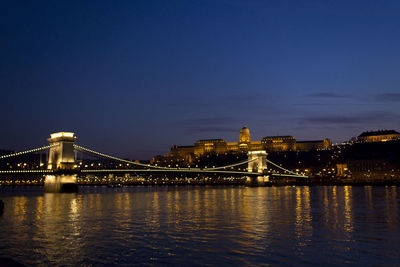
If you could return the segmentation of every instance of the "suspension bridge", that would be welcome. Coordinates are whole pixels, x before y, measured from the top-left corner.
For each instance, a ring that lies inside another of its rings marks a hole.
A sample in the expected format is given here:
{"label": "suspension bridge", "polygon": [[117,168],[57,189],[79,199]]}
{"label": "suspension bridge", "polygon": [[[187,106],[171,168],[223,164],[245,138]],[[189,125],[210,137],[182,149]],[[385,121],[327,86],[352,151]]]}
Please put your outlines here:
{"label": "suspension bridge", "polygon": [[[71,132],[60,132],[51,134],[48,140],[49,145],[20,152],[0,156],[0,161],[29,154],[48,152],[48,157],[47,164],[39,164],[43,168],[35,169],[6,169],[0,170],[0,175],[41,174],[45,176],[45,191],[56,192],[69,191],[73,191],[77,190],[77,176],[102,174],[114,175],[131,173],[146,174],[170,174],[174,173],[187,174],[206,174],[231,175],[247,177],[247,184],[261,185],[268,181],[271,176],[280,177],[308,178],[308,177],[289,170],[267,159],[267,153],[264,151],[248,151],[248,159],[222,166],[204,167],[169,167],[146,164],[109,155],[75,144],[77,137]],[[76,155],[79,152],[91,156],[125,164],[126,168],[81,168],[76,163]],[[273,168],[280,170],[283,173],[268,173],[267,164]]]}

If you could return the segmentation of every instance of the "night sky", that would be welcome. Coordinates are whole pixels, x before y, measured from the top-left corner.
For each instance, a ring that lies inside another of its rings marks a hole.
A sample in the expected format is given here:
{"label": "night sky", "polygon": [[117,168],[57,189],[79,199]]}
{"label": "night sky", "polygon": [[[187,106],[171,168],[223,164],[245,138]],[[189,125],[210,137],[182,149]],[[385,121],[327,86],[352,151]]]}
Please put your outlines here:
{"label": "night sky", "polygon": [[199,139],[220,138],[237,142],[240,128],[247,125],[254,141],[270,135],[293,135],[298,140],[330,138],[335,142],[348,140],[366,130],[391,129],[400,131],[400,1],[296,1],[264,0],[131,1],[19,1],[7,0],[0,3],[0,59],[1,117],[0,148],[18,150],[38,147],[45,144],[50,133],[58,131],[74,131],[80,145],[113,155],[135,159],[151,159],[152,155],[168,153],[171,144],[190,145]]}

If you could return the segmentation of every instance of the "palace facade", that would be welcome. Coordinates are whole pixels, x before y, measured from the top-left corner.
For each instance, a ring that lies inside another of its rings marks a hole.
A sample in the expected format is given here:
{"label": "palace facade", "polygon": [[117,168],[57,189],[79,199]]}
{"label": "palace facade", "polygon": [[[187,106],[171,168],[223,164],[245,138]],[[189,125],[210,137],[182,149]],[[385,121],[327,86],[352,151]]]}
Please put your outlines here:
{"label": "palace facade", "polygon": [[357,137],[357,141],[360,142],[382,142],[389,141],[400,140],[400,133],[394,130],[382,130],[380,131],[376,131],[364,132]]}
{"label": "palace facade", "polygon": [[329,139],[310,141],[298,141],[292,136],[271,136],[265,137],[260,141],[251,141],[249,128],[244,127],[240,130],[238,142],[228,142],[222,139],[211,139],[199,140],[192,146],[178,146],[176,145],[172,146],[170,152],[165,156],[170,157],[176,157],[187,158],[193,156],[200,156],[207,153],[214,153],[218,154],[229,153],[236,153],[260,150],[264,150],[268,152],[285,151],[307,151],[321,149],[327,149],[331,147],[333,143]]}

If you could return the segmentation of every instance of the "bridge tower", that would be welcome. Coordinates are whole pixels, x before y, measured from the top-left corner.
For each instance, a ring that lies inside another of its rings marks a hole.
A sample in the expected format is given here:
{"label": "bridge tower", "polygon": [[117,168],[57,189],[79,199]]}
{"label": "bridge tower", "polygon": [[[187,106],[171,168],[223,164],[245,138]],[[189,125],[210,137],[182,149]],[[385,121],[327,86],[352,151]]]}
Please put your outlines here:
{"label": "bridge tower", "polygon": [[74,168],[74,162],[75,164],[74,155],[74,143],[77,138],[72,132],[60,132],[51,134],[49,139],[47,139],[51,145],[57,145],[50,148],[49,153],[48,169],[57,170],[70,170]]}
{"label": "bridge tower", "polygon": [[266,151],[262,150],[258,150],[260,151],[249,151],[248,154],[248,160],[249,158],[248,167],[248,172],[251,173],[258,173],[261,175],[256,177],[252,176],[247,177],[246,181],[246,185],[251,186],[264,186],[265,182],[269,182],[269,177],[263,175],[264,170],[267,169],[267,163],[266,159],[267,155]]}
{"label": "bridge tower", "polygon": [[267,167],[266,160],[267,155],[266,151],[262,150],[258,151],[249,151],[248,154],[248,161],[249,159],[248,166],[248,172],[254,172],[263,173],[264,169],[268,168]]}
{"label": "bridge tower", "polygon": [[45,179],[44,188],[44,192],[77,192],[78,188],[76,182],[76,174],[73,173],[75,163],[74,150],[74,143],[77,138],[73,132],[58,132],[56,133],[50,134],[50,138],[46,140],[48,140],[51,145],[57,145],[50,148],[49,151],[48,169],[56,171],[56,174],[52,175],[46,175]]}

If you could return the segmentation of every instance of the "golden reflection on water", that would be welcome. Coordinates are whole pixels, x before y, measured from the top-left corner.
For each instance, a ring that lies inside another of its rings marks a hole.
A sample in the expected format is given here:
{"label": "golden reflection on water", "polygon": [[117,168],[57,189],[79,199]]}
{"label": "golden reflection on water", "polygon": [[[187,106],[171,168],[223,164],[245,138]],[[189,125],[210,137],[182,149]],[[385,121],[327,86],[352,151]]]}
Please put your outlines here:
{"label": "golden reflection on water", "polygon": [[70,228],[70,231],[71,235],[76,237],[81,235],[80,217],[81,215],[80,205],[78,204],[78,200],[76,197],[72,197],[70,200],[70,208],[68,212],[68,220]]}
{"label": "golden reflection on water", "polygon": [[329,216],[328,218],[329,210],[329,204],[328,187],[326,186],[324,186],[320,192],[321,193],[323,194],[322,199],[323,197],[323,204],[322,211],[323,209],[322,215],[325,226],[328,226],[330,222],[329,221]]}
{"label": "golden reflection on water", "polygon": [[152,200],[151,205],[146,211],[146,212],[148,216],[146,216],[147,222],[150,229],[160,229],[160,192],[158,191],[154,191]]}
{"label": "golden reflection on water", "polygon": [[351,232],[354,230],[353,227],[353,216],[352,203],[353,199],[352,194],[352,187],[350,186],[344,186],[344,217],[345,221],[344,226],[344,230],[347,232]]}
{"label": "golden reflection on water", "polygon": [[17,220],[19,221],[23,221],[27,212],[27,198],[24,196],[19,196],[14,198],[14,213],[18,215]]}
{"label": "golden reflection on water", "polygon": [[331,201],[330,201],[332,204],[329,209],[333,214],[333,223],[335,227],[340,227],[339,214],[339,208],[338,210],[339,205],[337,191],[338,187],[337,186],[333,186],[332,188]]}
{"label": "golden reflection on water", "polygon": [[35,214],[36,216],[36,220],[40,220],[43,213],[43,207],[44,205],[43,196],[38,196],[37,199],[36,210]]}
{"label": "golden reflection on water", "polygon": [[[301,241],[303,230],[302,228],[303,224],[302,205],[302,203],[301,188],[297,186],[296,191],[296,210],[295,229],[296,239]],[[300,246],[303,244],[299,244]]]}
{"label": "golden reflection on water", "polygon": [[[43,259],[48,260],[50,262],[57,262],[61,260],[70,261],[79,256],[81,246],[80,237],[82,234],[82,204],[80,199],[77,194],[63,194],[45,193],[44,195],[37,198],[37,203],[36,212],[41,216],[36,216],[37,222],[35,222],[36,230],[34,233],[33,239],[38,242],[37,246],[40,248],[38,252],[43,255]],[[63,250],[67,250],[70,252],[63,255]]]}
{"label": "golden reflection on water", "polygon": [[[85,258],[88,250],[85,239],[87,235],[93,238],[106,232],[111,235],[121,234],[120,239],[129,238],[135,241],[145,239],[150,249],[155,249],[154,241],[167,237],[169,245],[184,246],[190,242],[202,245],[221,239],[222,245],[233,246],[232,253],[247,255],[250,249],[262,251],[284,244],[295,247],[296,255],[305,255],[307,248],[313,245],[314,236],[329,235],[329,239],[347,242],[340,245],[348,249],[355,239],[356,226],[369,221],[383,222],[384,226],[394,229],[399,227],[398,194],[398,187],[378,187],[325,186],[323,187],[260,187],[256,188],[242,187],[198,187],[140,190],[133,188],[124,189],[120,191],[73,194],[44,194],[36,196],[13,196],[10,210],[13,214],[11,223],[14,229],[20,229],[20,240],[33,239],[49,262],[58,265],[70,265],[73,258]],[[66,254],[61,259],[60,253]],[[35,226],[27,228],[31,223]]]}
{"label": "golden reflection on water", "polygon": [[[296,187],[296,206],[295,211],[296,209],[295,228],[295,237],[297,241],[297,246],[300,247],[306,246],[309,242],[312,235],[312,228],[311,224],[312,218],[311,214],[310,191],[310,187]],[[303,253],[300,250],[299,253]]]}
{"label": "golden reflection on water", "polygon": [[[323,203],[322,207],[323,213],[322,212],[323,220],[325,225],[343,233],[350,233],[354,230],[353,225],[353,203],[352,186],[325,186],[323,189],[322,201]],[[352,235],[346,234],[347,238]]]}

